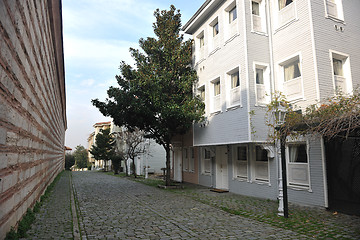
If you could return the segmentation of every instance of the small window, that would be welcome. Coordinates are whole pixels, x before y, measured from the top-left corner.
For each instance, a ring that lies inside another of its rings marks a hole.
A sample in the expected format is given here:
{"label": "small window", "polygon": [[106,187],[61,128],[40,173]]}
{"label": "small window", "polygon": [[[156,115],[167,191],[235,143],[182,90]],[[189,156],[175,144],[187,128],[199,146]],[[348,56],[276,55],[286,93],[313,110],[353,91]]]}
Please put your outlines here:
{"label": "small window", "polygon": [[283,9],[284,8],[293,2],[293,0],[278,0],[279,10]]}
{"label": "small window", "polygon": [[232,8],[229,12],[229,23],[233,22],[237,17],[237,15],[236,6]]}
{"label": "small window", "polygon": [[306,148],[306,144],[293,144],[289,145],[289,162],[294,163],[306,163],[308,162]]}
{"label": "small window", "polygon": [[237,147],[237,160],[243,160],[243,161],[247,160],[247,148],[244,146],[240,146],[242,147]]}
{"label": "small window", "polygon": [[326,0],[326,5],[327,15],[330,17],[342,20],[344,20],[343,8],[342,4],[342,0]]}
{"label": "small window", "polygon": [[333,58],[333,67],[334,75],[339,76],[344,76],[343,69],[343,61],[339,59]]}
{"label": "small window", "polygon": [[195,170],[194,160],[195,156],[194,149],[193,147],[188,148],[190,149],[190,153],[189,164],[189,170],[190,172],[194,172]]}
{"label": "small window", "polygon": [[188,171],[189,161],[188,154],[188,150],[189,149],[185,148],[183,150],[183,171]]}
{"label": "small window", "polygon": [[234,177],[240,179],[246,179],[248,174],[247,173],[247,151],[247,147],[245,146],[238,146],[233,150],[235,150],[234,155]]}
{"label": "small window", "polygon": [[199,45],[201,49],[204,45],[204,36],[201,36],[199,39]]}
{"label": "small window", "polygon": [[220,95],[220,81],[216,81],[215,83],[214,81],[214,96]]}
{"label": "small window", "polygon": [[256,84],[264,84],[264,70],[259,68],[256,68]]}
{"label": "small window", "polygon": [[204,158],[206,159],[210,159],[210,151],[206,149],[204,149]]}
{"label": "small window", "polygon": [[205,101],[205,86],[203,86],[198,89],[199,93],[199,95],[202,101]]}
{"label": "small window", "polygon": [[208,175],[211,173],[211,162],[210,151],[206,149],[202,149],[205,151],[203,151],[202,166],[202,172],[203,174]]}
{"label": "small window", "polygon": [[252,1],[252,14],[255,15],[260,16],[260,4],[258,2],[254,1]]}
{"label": "small window", "polygon": [[217,21],[212,27],[213,29],[213,36],[214,36],[218,35],[219,31],[219,26]]}
{"label": "small window", "polygon": [[256,161],[268,161],[267,152],[267,151],[263,149],[259,146],[256,146]]}
{"label": "small window", "polygon": [[231,87],[232,89],[240,86],[239,73],[238,71],[232,74],[231,75]]}
{"label": "small window", "polygon": [[300,64],[299,59],[296,59],[296,60],[287,64],[286,64],[283,66],[284,70],[284,81],[288,81],[299,77],[301,76],[300,68]]}

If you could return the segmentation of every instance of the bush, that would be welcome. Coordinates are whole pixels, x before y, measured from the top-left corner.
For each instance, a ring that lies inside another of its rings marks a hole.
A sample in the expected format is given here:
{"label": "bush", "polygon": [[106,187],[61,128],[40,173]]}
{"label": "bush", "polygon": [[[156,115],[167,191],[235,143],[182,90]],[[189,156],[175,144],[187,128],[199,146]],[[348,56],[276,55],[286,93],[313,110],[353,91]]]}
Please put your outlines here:
{"label": "bush", "polygon": [[66,154],[65,157],[65,168],[66,170],[70,170],[70,169],[75,163],[75,157],[71,154]]}

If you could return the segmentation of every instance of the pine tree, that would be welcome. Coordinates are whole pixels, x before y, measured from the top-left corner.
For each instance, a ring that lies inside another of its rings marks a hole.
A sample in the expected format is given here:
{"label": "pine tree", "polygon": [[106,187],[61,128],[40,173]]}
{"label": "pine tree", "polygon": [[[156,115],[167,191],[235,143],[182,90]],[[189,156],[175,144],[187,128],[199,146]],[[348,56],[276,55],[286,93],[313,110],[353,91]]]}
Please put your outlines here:
{"label": "pine tree", "polygon": [[93,145],[89,151],[93,156],[96,160],[103,160],[104,162],[104,168],[106,172],[107,170],[107,161],[111,160],[114,155],[114,140],[110,133],[110,129],[109,128],[107,129],[101,129],[99,133],[96,136],[95,141],[95,145]]}

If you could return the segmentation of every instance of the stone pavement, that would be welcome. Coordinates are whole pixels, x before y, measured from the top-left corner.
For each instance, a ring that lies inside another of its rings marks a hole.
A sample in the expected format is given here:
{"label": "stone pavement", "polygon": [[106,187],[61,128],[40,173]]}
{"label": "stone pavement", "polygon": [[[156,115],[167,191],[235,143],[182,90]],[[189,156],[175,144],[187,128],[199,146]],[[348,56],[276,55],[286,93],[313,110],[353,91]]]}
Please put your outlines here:
{"label": "stone pavement", "polygon": [[49,198],[45,200],[40,208],[40,212],[35,215],[36,217],[35,222],[31,225],[31,229],[27,232],[28,236],[27,240],[28,239],[73,239],[73,234],[72,215],[70,207],[70,176],[71,172],[66,171],[62,173],[62,174],[59,180],[56,184],[52,192],[49,196]]}
{"label": "stone pavement", "polygon": [[79,209],[81,214],[80,225],[82,236],[87,239],[306,239],[307,237],[288,230],[281,229],[239,216],[230,214],[226,212],[183,196],[151,187],[121,178],[118,178],[101,173],[93,172],[73,172],[73,180],[79,204]]}
{"label": "stone pavement", "polygon": [[[36,220],[29,232],[29,239],[80,239],[72,231],[72,221],[77,226],[77,218],[72,218],[70,199],[71,199],[71,179],[73,184],[79,217],[79,222],[82,239],[308,239],[309,237],[292,231],[279,228],[254,220],[249,217],[244,217],[228,213],[210,204],[204,204],[197,200],[193,200],[188,194],[180,192],[166,191],[122,178],[112,176],[99,172],[65,172],[55,186],[50,198],[42,206],[40,214],[36,214]],[[194,192],[202,198],[215,203],[220,202],[224,205],[225,199],[231,198],[233,203],[237,203],[237,195],[227,194],[213,194],[200,187]],[[355,219],[357,224],[358,218],[349,218],[349,223]],[[262,200],[262,205],[266,205],[266,201]]]}

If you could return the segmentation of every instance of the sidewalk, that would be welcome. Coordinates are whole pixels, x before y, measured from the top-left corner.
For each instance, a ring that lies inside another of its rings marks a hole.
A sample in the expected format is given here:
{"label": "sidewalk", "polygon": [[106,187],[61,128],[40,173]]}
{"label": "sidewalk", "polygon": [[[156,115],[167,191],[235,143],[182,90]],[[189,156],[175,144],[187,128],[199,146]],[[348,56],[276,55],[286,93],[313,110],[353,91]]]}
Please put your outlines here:
{"label": "sidewalk", "polygon": [[40,212],[35,214],[36,218],[34,223],[31,225],[31,229],[27,233],[28,237],[25,239],[73,239],[73,232],[72,217],[70,201],[71,192],[70,191],[70,176],[71,172],[67,171],[64,171],[50,194],[48,199],[46,199],[40,209]]}

